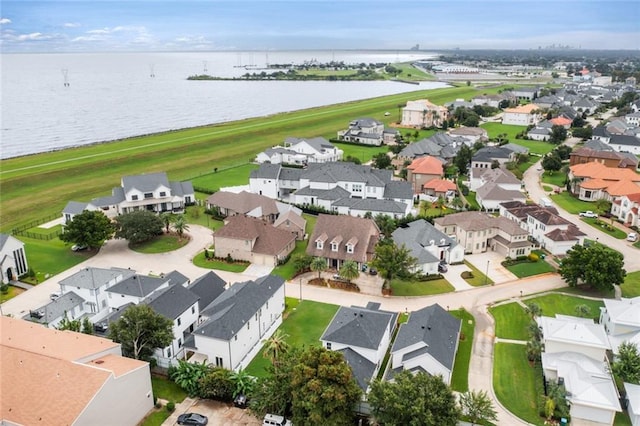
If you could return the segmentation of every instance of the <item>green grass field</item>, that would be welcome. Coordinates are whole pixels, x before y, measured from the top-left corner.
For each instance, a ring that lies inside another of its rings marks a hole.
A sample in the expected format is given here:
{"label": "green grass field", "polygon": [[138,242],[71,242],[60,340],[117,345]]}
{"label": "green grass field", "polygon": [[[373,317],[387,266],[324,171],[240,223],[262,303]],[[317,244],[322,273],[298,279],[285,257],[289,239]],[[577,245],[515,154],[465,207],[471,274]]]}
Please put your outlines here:
{"label": "green grass field", "polygon": [[193,259],[193,264],[198,267],[210,269],[221,270],[231,272],[235,272],[239,273],[244,271],[249,265],[249,263],[228,263],[224,261],[216,259],[209,259],[205,258],[204,250],[196,255]]}
{"label": "green grass field", "polygon": [[636,271],[627,273],[624,282],[621,286],[622,296],[626,298],[631,298],[635,297],[640,296],[640,271]]}
{"label": "green grass field", "polygon": [[[49,277],[64,271],[86,260],[97,253],[94,251],[87,251],[73,252],[70,245],[65,243],[58,238],[47,241],[34,239],[23,237],[18,238],[25,243],[25,251],[27,258],[28,265],[36,272],[38,282],[41,282]],[[26,280],[24,281],[34,284],[36,281]]]}
{"label": "green grass field", "polygon": [[556,172],[552,173],[545,171],[541,176],[541,181],[544,183],[554,185],[564,189],[565,183],[566,178],[567,180],[567,175],[560,172]]}
{"label": "green grass field", "polygon": [[[300,254],[304,254],[308,244],[308,239],[303,241],[296,241],[296,246],[289,259],[285,264],[275,267],[271,274],[278,275],[286,280],[290,280],[294,277],[296,272],[292,260],[295,255]],[[303,213],[302,217],[307,221],[305,232],[309,235],[312,235],[317,221],[317,216]]]}
{"label": "green grass field", "polygon": [[466,392],[468,389],[468,378],[469,366],[474,335],[475,319],[470,313],[463,309],[450,311],[451,315],[462,320],[461,339],[458,345],[458,350],[456,354],[451,380],[451,387],[454,391],[461,392]]}
{"label": "green grass field", "polygon": [[344,151],[343,158],[347,158],[349,156],[357,158],[363,163],[365,163],[371,160],[374,155],[381,153],[387,153],[389,150],[388,146],[385,145],[381,146],[372,146],[360,145],[345,143],[333,143],[336,147]]}
{"label": "green grass field", "polygon": [[569,315],[573,316],[576,314],[575,309],[577,305],[587,305],[590,309],[590,318],[596,319],[599,318],[600,312],[600,308],[605,306],[602,301],[589,299],[561,294],[555,293],[525,300],[525,304],[529,305],[532,303],[536,303],[541,308],[543,316],[555,316],[556,314]]}
{"label": "green grass field", "polygon": [[[3,160],[0,163],[0,185],[2,189],[0,231],[7,232],[14,227],[51,214],[58,214],[69,200],[88,201],[95,197],[110,195],[113,187],[120,185],[122,176],[163,171],[167,173],[171,180],[206,179],[214,168],[222,169],[252,161],[257,153],[271,146],[280,144],[288,136],[312,136],[335,135],[338,130],[345,128],[351,119],[363,116],[384,119],[384,111],[396,112],[397,106],[409,100],[428,98],[432,103],[440,104],[460,98],[471,98],[480,92],[474,88],[464,86],[405,93],[377,98],[238,121],[126,139],[117,141]],[[498,92],[497,88],[481,90],[490,93]]]}
{"label": "green grass field", "polygon": [[0,303],[2,303],[12,298],[25,291],[23,289],[9,285],[8,290],[6,294],[0,292]]}
{"label": "green grass field", "polygon": [[149,414],[145,418],[142,422],[140,426],[161,426],[168,417],[172,414],[168,412],[165,407],[161,407],[163,408],[155,409]]}
{"label": "green grass field", "polygon": [[184,237],[180,238],[174,234],[163,234],[149,241],[129,246],[132,250],[140,253],[149,254],[164,253],[176,250],[184,246],[189,242],[189,238]]}
{"label": "green grass field", "polygon": [[514,302],[498,306],[492,307],[488,310],[495,319],[495,333],[497,337],[506,339],[523,340],[528,340],[528,335],[527,328],[531,320],[521,305]]}
{"label": "green grass field", "polygon": [[603,219],[592,218],[588,218],[584,217],[580,219],[587,223],[596,229],[613,237],[617,239],[624,239],[627,237],[627,233],[614,226],[612,230],[603,227],[603,225],[610,225],[609,220],[602,218]]}
{"label": "green grass field", "polygon": [[473,278],[465,279],[467,283],[473,286],[481,286],[495,283],[490,278],[483,273],[477,268],[465,259],[464,264],[470,269],[473,275]]}
{"label": "green grass field", "polygon": [[568,212],[573,214],[577,214],[582,211],[590,210],[594,210],[594,204],[592,203],[580,200],[573,196],[567,191],[564,191],[563,193],[550,195],[550,198],[560,207]]}
{"label": "green grass field", "polygon": [[397,279],[393,279],[391,282],[392,295],[397,296],[420,296],[440,294],[455,291],[455,289],[446,279],[442,279],[427,281],[404,281]]}
{"label": "green grass field", "polygon": [[168,378],[153,375],[151,378],[152,383],[152,387],[155,397],[169,401],[172,401],[176,403],[179,403],[183,401],[187,395],[185,391],[181,388],[174,382],[167,379]]}
{"label": "green grass field", "polygon": [[207,173],[192,179],[192,183],[195,188],[200,188],[207,189],[211,191],[217,191],[222,187],[249,185],[249,176],[251,171],[259,168],[258,164],[249,164],[247,163],[214,172]]}
{"label": "green grass field", "polygon": [[[530,153],[540,155],[544,155],[553,150],[556,146],[547,142],[531,140],[518,139],[513,142],[518,145],[528,148]],[[536,155],[531,157],[536,161],[539,159]]]}
{"label": "green grass field", "polygon": [[537,275],[549,272],[555,272],[555,268],[545,261],[540,259],[536,262],[527,262],[519,263],[514,265],[506,266],[507,269],[519,278]]}

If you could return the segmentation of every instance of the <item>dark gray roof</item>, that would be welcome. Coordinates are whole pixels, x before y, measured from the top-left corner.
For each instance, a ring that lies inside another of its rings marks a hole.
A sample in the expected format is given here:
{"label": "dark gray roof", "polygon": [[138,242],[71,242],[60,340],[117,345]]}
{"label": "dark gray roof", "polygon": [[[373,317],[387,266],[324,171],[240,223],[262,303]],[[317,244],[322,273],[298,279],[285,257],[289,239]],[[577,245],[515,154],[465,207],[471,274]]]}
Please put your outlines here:
{"label": "dark gray roof", "polygon": [[313,196],[319,199],[324,200],[338,200],[343,198],[347,198],[351,195],[348,191],[338,186],[334,188],[328,189],[313,189],[309,187],[305,187],[298,190],[293,194],[300,196]]}
{"label": "dark gray roof", "polygon": [[595,136],[609,138],[612,136],[606,129],[606,127],[602,126],[598,126],[594,128],[593,127],[592,135]]}
{"label": "dark gray roof", "polygon": [[341,207],[349,207],[350,209],[363,211],[391,213],[398,214],[403,214],[406,212],[407,208],[406,204],[391,200],[371,199],[341,198],[333,203],[332,206]]}
{"label": "dark gray roof", "polygon": [[383,123],[377,120],[372,118],[365,117],[363,118],[359,118],[351,121],[349,125],[351,127],[372,127],[382,125]]}
{"label": "dark gray roof", "polygon": [[206,307],[214,300],[224,292],[226,283],[223,279],[218,276],[215,272],[211,271],[193,281],[187,288],[199,297],[199,307],[201,311]]}
{"label": "dark gray roof", "polygon": [[326,163],[311,163],[306,170],[302,173],[301,178],[308,179],[313,182],[326,182],[330,183],[347,182],[360,182],[365,183],[370,186],[384,187],[386,183],[390,182],[392,177],[392,170],[379,170],[366,165],[359,165],[349,162],[328,162]]}
{"label": "dark gray roof", "polygon": [[507,149],[513,152],[518,153],[528,153],[529,149],[520,145],[512,143],[508,143],[506,144],[501,146],[502,148]]}
{"label": "dark gray roof", "polygon": [[528,133],[528,134],[532,134],[541,135],[547,136],[551,134],[551,132],[550,128],[542,127],[538,127],[531,129]]}
{"label": "dark gray roof", "polygon": [[170,182],[170,187],[172,196],[178,196],[180,197],[194,193],[194,190],[191,181],[185,181],[183,182]]}
{"label": "dark gray roof", "polygon": [[168,187],[170,187],[166,173],[162,172],[158,173],[154,173],[122,177],[122,186],[127,193],[132,189],[135,189],[142,192],[149,192],[155,190],[161,185]]}
{"label": "dark gray roof", "polygon": [[87,208],[88,204],[89,203],[85,203],[73,201],[69,201],[65,207],[62,212],[64,214],[68,214],[75,215],[80,214]]}
{"label": "dark gray roof", "polygon": [[399,154],[400,157],[406,157],[411,158],[429,155],[449,159],[454,157],[457,153],[460,147],[468,142],[464,137],[455,136],[455,137],[443,132],[438,132],[430,137],[414,143],[410,144],[402,150]]}
{"label": "dark gray roof", "polygon": [[458,339],[462,321],[454,317],[437,304],[432,305],[411,313],[408,321],[400,326],[397,336],[392,349],[392,353],[412,345],[423,343],[426,345],[428,353],[444,366],[450,370],[453,368]]}
{"label": "dark gray roof", "polygon": [[295,145],[301,142],[305,142],[312,147],[317,151],[321,153],[326,149],[335,149],[335,146],[323,137],[318,137],[306,139],[307,138],[299,138],[289,137],[285,139],[285,144],[290,146]]}
{"label": "dark gray roof", "polygon": [[284,284],[284,278],[272,275],[267,275],[252,281],[236,283],[226,290],[201,312],[203,317],[209,317],[206,321],[199,325],[193,334],[224,340],[230,340],[246,323]]}
{"label": "dark gray roof", "polygon": [[150,295],[144,302],[152,308],[157,313],[172,320],[177,318],[186,311],[198,301],[199,297],[188,289],[178,284],[176,284],[164,289]]}
{"label": "dark gray roof", "polygon": [[402,199],[413,200],[413,193],[411,183],[404,181],[391,181],[385,185],[385,188],[383,197],[387,199]]}
{"label": "dark gray roof", "polygon": [[634,136],[626,135],[612,135],[609,143],[612,144],[630,146],[640,146],[640,139]]}
{"label": "dark gray roof", "polygon": [[345,348],[338,351],[342,353],[345,361],[351,368],[353,375],[361,389],[366,392],[373,375],[375,371],[376,365],[350,348]]}
{"label": "dark gray roof", "polygon": [[251,171],[250,176],[251,178],[268,179],[278,179],[279,174],[282,167],[278,164],[262,163],[258,169]]}
{"label": "dark gray roof", "polygon": [[490,162],[496,159],[508,159],[512,154],[514,152],[506,148],[500,147],[483,147],[475,153],[471,161],[483,161]]}
{"label": "dark gray roof", "polygon": [[189,280],[189,278],[179,272],[175,270],[165,275],[164,278],[169,281],[169,284],[172,285],[176,284],[183,285],[188,284]]}
{"label": "dark gray roof", "polygon": [[93,324],[99,324],[107,328],[104,332],[97,328],[95,330],[97,335],[104,336],[108,335],[108,330],[108,326],[113,323],[120,319],[120,318],[126,311],[130,307],[135,306],[135,304],[130,302],[117,308],[111,312],[105,317]]}
{"label": "dark gray roof", "polygon": [[333,342],[357,347],[377,350],[386,332],[392,333],[397,314],[389,312],[358,307],[347,307],[341,306],[330,323],[325,330],[320,340],[323,341]]}
{"label": "dark gray roof", "polygon": [[457,246],[456,242],[445,234],[436,229],[435,227],[425,220],[419,219],[397,229],[390,235],[398,247],[404,246],[411,251],[411,256],[417,259],[417,264],[421,265],[423,264],[436,262],[440,259],[424,248],[432,243],[436,246],[453,248]]}
{"label": "dark gray roof", "polygon": [[159,278],[141,275],[135,275],[129,277],[107,289],[107,291],[115,293],[128,295],[138,297],[146,297],[161,286],[167,282],[167,278]]}
{"label": "dark gray roof", "polygon": [[4,233],[0,233],[0,250],[2,249],[8,240],[10,236],[10,235]]}
{"label": "dark gray roof", "polygon": [[280,171],[279,178],[280,180],[297,181],[299,180],[304,170],[299,168],[283,167]]}
{"label": "dark gray roof", "polygon": [[[86,301],[74,292],[71,291],[64,294],[58,298],[39,308],[34,310],[42,315],[42,318],[35,318],[27,314],[24,318],[28,320],[46,324],[50,323],[57,319],[62,318],[66,312],[71,312],[75,307],[80,306]],[[73,319],[70,315],[68,319]]]}

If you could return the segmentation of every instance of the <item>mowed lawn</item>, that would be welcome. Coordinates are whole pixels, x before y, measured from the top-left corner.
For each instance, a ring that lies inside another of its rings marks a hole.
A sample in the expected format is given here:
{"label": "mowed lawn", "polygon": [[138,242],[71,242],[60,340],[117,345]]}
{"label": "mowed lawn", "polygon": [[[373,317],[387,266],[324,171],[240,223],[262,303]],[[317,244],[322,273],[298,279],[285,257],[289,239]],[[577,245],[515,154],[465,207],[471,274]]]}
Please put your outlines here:
{"label": "mowed lawn", "polygon": [[424,281],[406,281],[398,279],[393,279],[391,282],[391,287],[393,296],[419,296],[441,294],[455,291],[455,289],[444,277],[443,279]]}
{"label": "mowed lawn", "polygon": [[34,270],[37,276],[38,282],[41,282],[49,277],[64,271],[86,260],[96,254],[97,250],[88,251],[72,252],[70,244],[65,243],[58,238],[54,238],[48,241],[28,238],[20,236],[16,237],[25,243],[25,251],[27,258],[28,266]]}
{"label": "mowed lawn", "polygon": [[605,306],[601,300],[594,300],[573,296],[556,293],[545,295],[525,300],[525,304],[529,305],[535,303],[541,308],[543,316],[555,316],[556,314],[569,315],[576,315],[576,306],[585,305],[590,308],[590,318],[596,319],[599,318],[600,312],[600,308]]}
{"label": "mowed lawn", "polygon": [[246,163],[239,165],[208,173],[192,179],[193,188],[206,189],[210,191],[218,191],[220,188],[225,187],[245,185],[249,185],[249,178],[251,171],[259,168],[259,165]]}
{"label": "mowed lawn", "polygon": [[347,158],[349,156],[359,159],[363,163],[370,161],[372,157],[380,153],[385,153],[389,152],[389,147],[385,145],[381,146],[369,146],[344,143],[333,142],[333,145],[340,149],[344,151],[343,158]]}
{"label": "mowed lawn", "polygon": [[526,313],[524,308],[518,303],[513,302],[506,304],[492,307],[488,310],[495,320],[495,335],[500,338],[518,340],[528,340],[529,337],[527,329],[532,319]]}
{"label": "mowed lawn", "polygon": [[451,380],[451,386],[454,391],[461,392],[466,392],[468,389],[468,381],[469,365],[473,341],[475,324],[475,318],[470,313],[463,309],[450,311],[449,313],[462,321],[461,335],[455,359]]}
{"label": "mowed lawn", "polygon": [[563,193],[550,195],[550,197],[554,203],[555,203],[560,207],[568,212],[573,214],[577,214],[582,211],[591,210],[595,209],[594,203],[583,201],[571,195],[568,191],[564,191]]}
{"label": "mowed lawn", "polygon": [[[338,305],[327,304],[313,301],[303,300],[288,315],[279,328],[283,333],[287,335],[286,341],[292,347],[298,347],[321,344],[319,340],[327,326],[337,311],[339,307]],[[264,377],[267,373],[266,368],[270,365],[270,361],[262,356],[263,350],[260,350],[256,356],[247,367],[246,371],[250,374],[257,377]],[[286,302],[289,303],[289,297]]]}
{"label": "mowed lawn", "polygon": [[507,269],[519,278],[537,275],[550,272],[555,272],[555,268],[544,260],[541,259],[536,262],[525,262],[514,264],[515,265],[506,266]]}
{"label": "mowed lawn", "polygon": [[[346,128],[352,119],[360,117],[378,118],[387,124],[396,119],[393,115],[385,118],[384,112],[397,111],[397,106],[409,100],[427,98],[438,105],[459,98],[469,99],[480,93],[496,93],[500,88],[478,90],[472,87],[459,86],[440,89],[418,91],[250,119],[126,139],[119,141],[8,159],[0,161],[0,185],[2,189],[0,228],[1,232],[9,232],[11,228],[51,214],[58,214],[70,200],[88,201],[95,197],[110,195],[113,187],[120,185],[122,176],[164,171],[171,180],[187,180],[202,177],[217,168],[219,173],[228,167],[250,163],[260,151],[283,142],[289,136],[305,137],[324,136],[333,137],[338,130]],[[215,185],[215,176],[210,184]]]}
{"label": "mowed lawn", "polygon": [[510,142],[519,144],[520,140],[516,140],[516,135],[522,131],[526,130],[526,126],[503,125],[502,123],[492,122],[482,124],[479,126],[487,131],[489,138],[495,138],[501,134],[506,134]]}
{"label": "mowed lawn", "polygon": [[635,297],[640,296],[640,271],[636,271],[627,273],[624,282],[621,286],[622,296],[626,298],[631,298]]}

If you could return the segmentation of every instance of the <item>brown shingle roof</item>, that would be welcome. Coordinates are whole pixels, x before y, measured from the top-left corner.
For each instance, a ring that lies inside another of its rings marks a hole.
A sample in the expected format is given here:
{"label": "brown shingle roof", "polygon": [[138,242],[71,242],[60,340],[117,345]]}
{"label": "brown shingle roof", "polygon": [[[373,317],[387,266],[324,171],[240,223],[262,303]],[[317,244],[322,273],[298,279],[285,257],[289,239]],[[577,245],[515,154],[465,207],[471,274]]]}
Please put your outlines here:
{"label": "brown shingle roof", "polygon": [[265,196],[244,191],[237,193],[222,191],[218,191],[207,198],[207,203],[216,206],[224,208],[235,212],[239,214],[246,214],[259,207],[262,209],[262,216],[279,214],[275,200]]}
{"label": "brown shingle roof", "polygon": [[500,229],[510,235],[523,235],[528,233],[515,222],[503,217],[495,217],[485,213],[479,212],[461,212],[444,216],[444,217],[434,219],[434,223],[442,227],[447,226],[455,225],[466,231],[479,231],[494,228]]}
{"label": "brown shingle roof", "polygon": [[[373,253],[373,249],[379,238],[380,232],[374,221],[371,219],[340,215],[332,215],[320,214],[309,242],[306,252],[309,255],[332,259],[351,260],[362,263],[369,261]],[[354,253],[347,253],[345,243],[340,244],[337,252],[331,251],[331,245],[329,242],[337,238],[347,242],[358,241],[354,248]],[[323,249],[316,249],[316,240],[321,239],[324,241]]]}
{"label": "brown shingle roof", "polygon": [[269,224],[261,220],[241,215],[236,215],[227,219],[227,223],[221,228],[214,233],[214,238],[223,238],[247,240],[256,240],[252,250],[255,253],[271,255],[276,255],[282,252],[291,242],[295,240],[295,235],[288,231],[276,228]]}

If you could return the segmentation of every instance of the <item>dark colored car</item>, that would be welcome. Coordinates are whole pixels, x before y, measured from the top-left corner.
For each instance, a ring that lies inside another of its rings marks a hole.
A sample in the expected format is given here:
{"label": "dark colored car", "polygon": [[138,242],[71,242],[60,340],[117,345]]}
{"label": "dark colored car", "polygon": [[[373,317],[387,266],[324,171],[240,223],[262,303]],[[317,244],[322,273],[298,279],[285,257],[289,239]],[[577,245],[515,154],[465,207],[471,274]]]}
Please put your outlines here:
{"label": "dark colored car", "polygon": [[378,271],[374,268],[370,268],[369,270],[369,274],[373,276],[377,275],[378,273]]}
{"label": "dark colored car", "polygon": [[241,409],[247,408],[248,404],[248,400],[245,394],[238,394],[234,399],[234,405],[239,408],[243,408]]}
{"label": "dark colored car", "polygon": [[448,270],[447,265],[444,263],[439,263],[438,266],[438,271],[441,273],[446,273]]}
{"label": "dark colored car", "polygon": [[208,424],[208,419],[206,416],[196,413],[186,413],[178,416],[177,424],[182,425],[188,425],[203,426]]}

